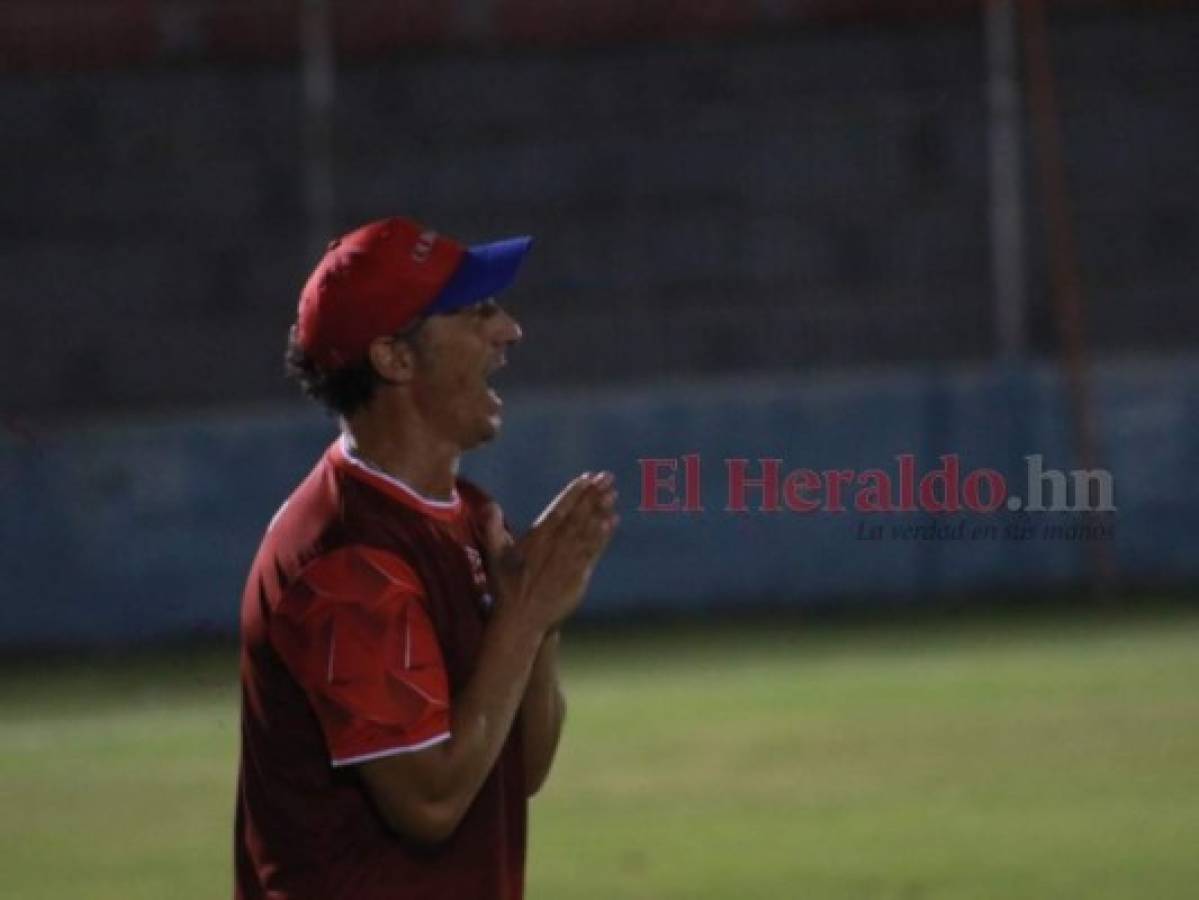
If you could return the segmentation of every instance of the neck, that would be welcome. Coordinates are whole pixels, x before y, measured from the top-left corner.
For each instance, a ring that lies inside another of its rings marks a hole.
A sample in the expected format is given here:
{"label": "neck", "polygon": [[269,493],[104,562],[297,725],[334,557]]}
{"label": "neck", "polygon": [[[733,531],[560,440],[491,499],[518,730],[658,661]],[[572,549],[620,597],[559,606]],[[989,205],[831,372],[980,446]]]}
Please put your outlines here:
{"label": "neck", "polygon": [[395,427],[394,421],[381,420],[365,411],[342,421],[349,448],[358,459],[403,482],[422,495],[435,500],[448,500],[453,497],[460,456],[458,448],[420,428],[400,429]]}

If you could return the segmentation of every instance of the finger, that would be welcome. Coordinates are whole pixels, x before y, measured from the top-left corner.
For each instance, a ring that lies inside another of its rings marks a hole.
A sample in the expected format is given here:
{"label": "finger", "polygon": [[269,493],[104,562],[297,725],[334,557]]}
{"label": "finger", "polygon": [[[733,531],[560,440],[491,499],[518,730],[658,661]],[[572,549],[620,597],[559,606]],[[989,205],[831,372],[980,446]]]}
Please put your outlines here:
{"label": "finger", "polygon": [[597,497],[586,503],[579,506],[569,522],[565,523],[560,531],[560,539],[565,543],[585,546],[589,549],[599,538],[608,523],[616,514],[613,498]]}
{"label": "finger", "polygon": [[587,473],[581,477],[585,483],[576,503],[573,507],[564,510],[567,516],[587,513],[603,507],[605,498],[614,493],[614,476],[609,472],[600,472],[593,474]]}
{"label": "finger", "polygon": [[593,489],[590,472],[577,476],[554,498],[517,545],[534,575],[547,566],[569,545],[578,541],[574,520],[580,504]]}
{"label": "finger", "polygon": [[611,515],[592,508],[592,503],[584,499],[577,505],[570,516],[564,520],[556,531],[548,535],[541,546],[548,564],[565,564],[571,567],[587,564],[598,546],[603,540],[604,523]]}
{"label": "finger", "polygon": [[561,504],[551,526],[547,516],[546,527],[540,529],[537,558],[544,554],[546,564],[553,558],[576,560],[580,563],[586,563],[593,558],[606,540],[604,523],[612,517],[615,504],[614,477],[608,471],[594,474],[587,473],[579,477],[586,482],[582,491],[575,497],[572,505]]}
{"label": "finger", "polygon": [[590,562],[592,566],[603,554],[615,533],[620,521],[619,516],[613,515],[604,520],[599,529],[599,534],[589,548],[590,552]]}
{"label": "finger", "polygon": [[591,487],[590,473],[584,473],[574,479],[551,501],[533,524],[533,529],[555,530],[568,517],[579,501]]}
{"label": "finger", "polygon": [[581,497],[560,527],[558,533],[561,539],[566,542],[585,540],[594,530],[599,523],[611,513],[608,498],[597,489],[594,488]]}
{"label": "finger", "polygon": [[615,509],[616,504],[619,494],[614,488],[609,488],[600,495],[599,502],[599,507],[606,512],[610,512]]}
{"label": "finger", "polygon": [[620,523],[620,518],[618,514],[614,513],[609,513],[601,522],[599,528],[598,552],[602,552],[603,549],[611,539]]}
{"label": "finger", "polygon": [[619,515],[613,509],[607,509],[593,520],[592,528],[589,532],[593,545],[606,543],[614,532],[620,521]]}
{"label": "finger", "polygon": [[583,521],[607,518],[615,511],[618,495],[614,488],[610,486],[606,488],[595,487],[581,498],[571,514],[570,519]]}
{"label": "finger", "polygon": [[619,519],[615,512],[610,510],[599,510],[594,515],[573,523],[569,530],[565,527],[562,537],[562,541],[584,557],[594,557],[604,546],[614,530]]}

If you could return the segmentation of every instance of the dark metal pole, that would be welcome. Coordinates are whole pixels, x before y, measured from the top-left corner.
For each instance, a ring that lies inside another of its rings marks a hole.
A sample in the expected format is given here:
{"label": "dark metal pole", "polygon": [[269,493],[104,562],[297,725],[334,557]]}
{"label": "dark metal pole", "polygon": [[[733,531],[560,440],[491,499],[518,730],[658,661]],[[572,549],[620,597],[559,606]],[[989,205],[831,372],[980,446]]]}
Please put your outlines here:
{"label": "dark metal pole", "polygon": [[1023,197],[1022,136],[1014,0],[984,0],[988,75],[991,255],[992,259],[995,349],[1000,358],[1010,361],[1022,358],[1026,352],[1026,291],[1023,234],[1024,206]]}

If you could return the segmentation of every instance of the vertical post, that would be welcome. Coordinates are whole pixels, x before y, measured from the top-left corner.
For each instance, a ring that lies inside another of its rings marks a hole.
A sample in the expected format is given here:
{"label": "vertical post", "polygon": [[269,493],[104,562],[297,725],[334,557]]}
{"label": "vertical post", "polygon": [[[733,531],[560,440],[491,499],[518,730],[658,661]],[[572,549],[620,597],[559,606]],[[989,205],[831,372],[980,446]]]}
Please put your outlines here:
{"label": "vertical post", "polygon": [[984,0],[984,6],[988,75],[990,224],[995,346],[997,356],[1006,361],[1019,360],[1026,352],[1026,307],[1023,217],[1022,139],[1015,10],[1013,0]]}
{"label": "vertical post", "polygon": [[[1020,22],[1028,76],[1028,100],[1041,194],[1045,214],[1050,283],[1050,299],[1059,338],[1061,359],[1068,386],[1075,439],[1082,469],[1096,470],[1100,461],[1099,434],[1084,331],[1084,302],[1082,278],[1066,172],[1066,158],[1049,44],[1049,30],[1045,0],[1022,0]],[[1114,585],[1116,574],[1115,558],[1107,541],[1089,541],[1092,588],[1101,595]]]}
{"label": "vertical post", "polygon": [[335,64],[329,4],[326,0],[303,0],[301,11],[302,74],[303,80],[303,198],[307,227],[307,249],[310,260],[319,256],[332,236],[335,198],[333,176],[332,115],[335,92]]}

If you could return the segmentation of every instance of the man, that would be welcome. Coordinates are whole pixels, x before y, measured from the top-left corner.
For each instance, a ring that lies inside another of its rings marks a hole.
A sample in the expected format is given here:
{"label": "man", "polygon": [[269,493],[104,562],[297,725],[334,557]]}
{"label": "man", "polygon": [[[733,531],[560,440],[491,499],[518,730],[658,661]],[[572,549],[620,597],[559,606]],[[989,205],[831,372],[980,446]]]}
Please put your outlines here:
{"label": "man", "polygon": [[304,389],[339,414],[343,432],[275,516],[264,538],[244,591],[242,614],[242,746],[235,833],[235,892],[238,900],[507,900],[522,897],[527,799],[546,779],[562,727],[564,702],[558,679],[558,628],[578,606],[592,570],[617,522],[612,476],[583,474],[565,488],[520,541],[509,537],[496,504],[456,474],[461,453],[495,437],[501,425],[502,400],[487,384],[522,331],[493,298],[511,283],[531,241],[524,237],[468,249],[411,221],[397,218],[372,223],[332,243],[302,292],[287,358]]}

